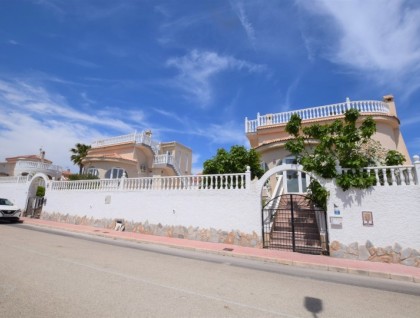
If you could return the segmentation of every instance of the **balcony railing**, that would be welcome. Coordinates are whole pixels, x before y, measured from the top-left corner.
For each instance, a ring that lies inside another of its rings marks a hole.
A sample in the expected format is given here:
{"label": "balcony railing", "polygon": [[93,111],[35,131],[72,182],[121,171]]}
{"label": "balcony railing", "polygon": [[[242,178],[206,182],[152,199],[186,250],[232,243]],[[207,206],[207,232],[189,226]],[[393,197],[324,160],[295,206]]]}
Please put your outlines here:
{"label": "balcony railing", "polygon": [[17,161],[14,170],[14,175],[17,176],[24,174],[33,174],[39,172],[44,173],[51,176],[52,177],[57,178],[61,177],[62,171],[63,170],[61,166],[51,164],[33,161]]}
{"label": "balcony railing", "polygon": [[153,164],[155,165],[162,164],[168,164],[173,165],[174,163],[174,156],[167,154],[163,154],[161,155],[156,155],[154,158]]}
{"label": "balcony railing", "polygon": [[159,142],[153,141],[151,135],[145,132],[140,133],[134,133],[126,135],[118,136],[104,139],[93,142],[91,145],[92,148],[98,148],[102,147],[115,145],[132,142],[138,144],[144,144],[149,146],[153,149],[154,153],[157,153],[159,149]]}
{"label": "balcony railing", "polygon": [[74,181],[52,181],[50,191],[135,191],[158,190],[206,191],[245,191],[249,186],[249,182],[247,178],[247,173],[250,175],[250,171],[246,173],[212,175],[196,175],[182,176],[160,177],[129,178],[113,179],[88,180]]}
{"label": "balcony railing", "polygon": [[348,109],[356,109],[361,113],[368,113],[389,114],[389,107],[385,102],[379,101],[350,101],[348,98],[347,101],[343,103],[334,104],[309,108],[304,109],[272,114],[263,115],[257,114],[257,119],[251,120],[245,119],[245,133],[252,133],[256,132],[258,127],[260,127],[278,124],[284,124],[288,122],[293,114],[298,114],[302,120],[306,120],[324,118],[341,115]]}
{"label": "balcony railing", "polygon": [[156,155],[154,158],[153,165],[172,165],[178,175],[181,175],[181,171],[179,163],[175,158],[173,155],[165,154],[161,154],[163,155]]}

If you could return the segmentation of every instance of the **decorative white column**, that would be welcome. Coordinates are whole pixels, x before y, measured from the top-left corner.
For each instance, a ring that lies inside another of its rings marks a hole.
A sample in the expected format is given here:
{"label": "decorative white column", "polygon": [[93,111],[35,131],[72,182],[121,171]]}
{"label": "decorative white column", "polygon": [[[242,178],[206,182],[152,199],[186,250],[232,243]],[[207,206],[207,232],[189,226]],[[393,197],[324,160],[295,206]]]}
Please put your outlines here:
{"label": "decorative white column", "polygon": [[298,170],[297,172],[298,174],[298,191],[299,193],[303,193],[302,180],[302,172]]}
{"label": "decorative white column", "polygon": [[125,181],[127,177],[126,172],[124,172],[122,176],[119,180],[119,190],[121,190],[121,192],[124,188]]}
{"label": "decorative white column", "polygon": [[417,185],[420,185],[420,159],[419,155],[415,155],[413,156],[415,175],[415,181]]}
{"label": "decorative white column", "polygon": [[251,173],[250,166],[248,166],[246,167],[245,178],[246,178],[245,183],[245,188],[248,188],[249,190],[251,183]]}

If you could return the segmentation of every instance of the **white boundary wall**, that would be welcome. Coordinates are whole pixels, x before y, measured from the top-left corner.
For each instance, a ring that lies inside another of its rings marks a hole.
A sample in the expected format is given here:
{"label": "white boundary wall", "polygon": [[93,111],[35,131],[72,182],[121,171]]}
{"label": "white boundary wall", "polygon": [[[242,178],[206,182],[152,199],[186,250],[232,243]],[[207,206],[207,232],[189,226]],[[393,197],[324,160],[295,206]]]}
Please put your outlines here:
{"label": "white boundary wall", "polygon": [[47,203],[43,210],[48,213],[55,213],[66,214],[97,219],[121,219],[134,222],[148,222],[152,224],[161,224],[167,226],[178,226],[208,228],[227,231],[238,230],[247,233],[256,232],[259,236],[261,232],[261,218],[259,211],[259,195],[252,189],[222,190],[203,190],[197,189],[188,191],[178,190],[115,191],[91,191],[87,190],[75,191],[48,191]]}
{"label": "white boundary wall", "polygon": [[109,180],[93,180],[76,182],[56,181],[50,182],[47,188],[47,202],[42,211],[51,214],[56,213],[96,219],[122,219],[126,222],[138,222],[171,226],[198,227],[204,229],[212,228],[217,230],[228,231],[237,230],[244,233],[261,235],[260,197],[256,186],[257,182],[250,182],[250,170],[243,174],[235,174],[212,176],[195,176],[167,178],[152,178]]}
{"label": "white boundary wall", "polygon": [[[347,245],[356,242],[365,245],[367,240],[371,241],[374,245],[382,247],[391,246],[397,243],[404,247],[414,248],[420,251],[420,186],[415,184],[402,186],[377,186],[367,190],[361,191],[353,191],[349,190],[344,192],[331,183],[326,186],[330,192],[330,197],[328,208],[329,242],[337,241]],[[362,215],[362,211],[368,211],[372,212],[373,218],[373,225],[363,225]],[[339,224],[335,225],[330,222],[331,217],[336,218],[337,222],[342,222],[341,227]]]}
{"label": "white boundary wall", "polygon": [[[127,222],[135,222],[173,226],[193,227],[201,229],[214,229],[218,231],[238,231],[245,234],[253,234],[261,238],[261,189],[268,177],[284,168],[279,166],[267,172],[260,180],[251,182],[250,173],[212,176],[193,176],[112,180],[95,180],[71,182],[61,181],[48,181],[46,192],[47,202],[43,209],[43,213],[73,216],[84,218],[116,220],[121,219]],[[367,245],[368,240],[378,247],[392,246],[396,243],[402,246],[420,250],[420,187],[418,177],[420,173],[420,162],[417,157],[413,166],[405,167],[386,167],[372,168],[377,176],[386,176],[388,171],[392,171],[392,177],[388,182],[380,184],[366,190],[351,190],[344,192],[331,182],[324,184],[330,192],[327,215],[330,243],[336,241],[342,244],[352,244]],[[19,206],[25,208],[30,182],[3,179],[0,183],[1,196],[11,199]],[[363,226],[362,211],[370,211],[373,215],[373,226]],[[339,221],[339,225],[331,224],[332,217]]]}

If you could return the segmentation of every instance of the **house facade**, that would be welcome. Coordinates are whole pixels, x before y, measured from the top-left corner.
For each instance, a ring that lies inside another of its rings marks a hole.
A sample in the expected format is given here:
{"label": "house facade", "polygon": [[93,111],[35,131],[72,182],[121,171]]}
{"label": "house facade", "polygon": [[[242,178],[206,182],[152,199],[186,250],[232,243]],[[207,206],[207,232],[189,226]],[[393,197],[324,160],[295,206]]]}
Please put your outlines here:
{"label": "house facade", "polygon": [[83,159],[84,173],[97,176],[101,179],[116,179],[125,176],[129,178],[160,176],[178,176],[191,174],[192,160],[192,150],[178,142],[161,142],[153,140],[152,133],[149,129],[140,133],[136,133],[104,139],[93,142],[87,156]]}
{"label": "house facade", "polygon": [[[383,97],[383,101],[374,101],[370,100],[358,101],[351,101],[347,98],[346,102],[329,105],[320,106],[280,113],[261,115],[258,113],[256,119],[251,120],[245,119],[245,132],[252,148],[256,149],[261,154],[261,160],[267,169],[284,164],[295,164],[296,161],[285,148],[285,143],[293,138],[285,130],[287,124],[292,114],[298,114],[302,120],[302,126],[308,126],[316,123],[321,125],[331,123],[338,119],[344,119],[344,114],[347,109],[357,109],[360,113],[359,122],[368,116],[372,117],[376,123],[377,132],[372,136],[373,140],[378,141],[386,150],[397,150],[405,156],[406,160],[405,164],[411,164],[411,160],[409,156],[407,148],[400,130],[400,121],[398,118],[393,95],[388,95]],[[291,171],[284,172],[285,188],[285,192],[306,192],[306,186],[310,183],[307,174]],[[271,188],[275,187],[275,180],[270,180]]]}
{"label": "house facade", "polygon": [[23,176],[34,175],[37,173],[42,173],[46,175],[51,179],[60,179],[62,175],[62,167],[55,165],[53,165],[51,161],[45,158],[45,152],[41,149],[39,155],[25,155],[6,158],[4,162],[0,162],[0,177],[18,177]]}

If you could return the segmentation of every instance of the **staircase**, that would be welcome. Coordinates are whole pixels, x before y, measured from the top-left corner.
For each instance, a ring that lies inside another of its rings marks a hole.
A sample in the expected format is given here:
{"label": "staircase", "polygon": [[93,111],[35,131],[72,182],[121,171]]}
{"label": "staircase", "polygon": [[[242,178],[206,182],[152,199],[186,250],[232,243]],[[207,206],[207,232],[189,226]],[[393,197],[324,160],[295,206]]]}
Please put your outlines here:
{"label": "staircase", "polygon": [[[309,200],[300,195],[283,195],[279,203],[275,213],[269,237],[269,241],[268,248],[286,250],[310,254],[322,254],[321,237],[317,222],[315,209]],[[293,220],[292,218],[293,211]]]}

